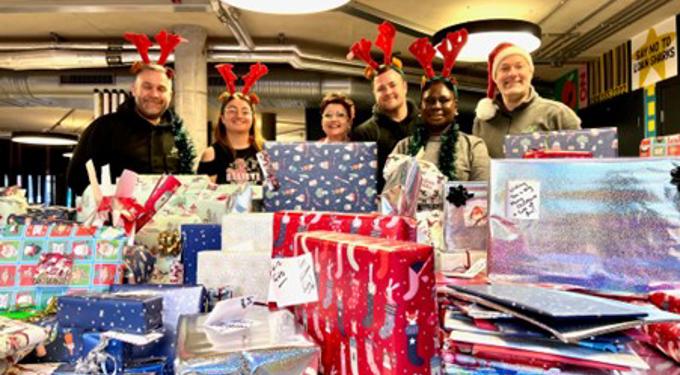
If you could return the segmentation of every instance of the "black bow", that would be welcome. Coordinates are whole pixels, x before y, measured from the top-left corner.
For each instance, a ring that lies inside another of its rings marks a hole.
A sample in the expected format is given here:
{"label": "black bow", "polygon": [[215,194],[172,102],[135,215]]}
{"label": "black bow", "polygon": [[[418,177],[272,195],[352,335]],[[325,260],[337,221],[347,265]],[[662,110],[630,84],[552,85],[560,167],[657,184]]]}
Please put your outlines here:
{"label": "black bow", "polygon": [[[475,196],[473,194],[468,192],[468,190],[462,185],[457,185],[459,186],[450,187],[446,199],[457,207],[465,206],[467,200]],[[680,178],[680,171],[679,176]]]}
{"label": "black bow", "polygon": [[677,166],[673,169],[672,169],[670,173],[671,177],[671,184],[675,185],[679,192],[680,190],[680,166]]}

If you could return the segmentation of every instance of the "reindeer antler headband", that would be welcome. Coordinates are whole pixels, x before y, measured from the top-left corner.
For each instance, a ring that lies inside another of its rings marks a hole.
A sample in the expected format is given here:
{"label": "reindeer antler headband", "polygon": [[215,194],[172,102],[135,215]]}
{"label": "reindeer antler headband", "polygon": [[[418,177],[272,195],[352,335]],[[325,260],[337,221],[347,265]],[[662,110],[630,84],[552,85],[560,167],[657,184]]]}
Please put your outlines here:
{"label": "reindeer antler headband", "polygon": [[383,51],[383,64],[379,64],[370,56],[371,45],[371,41],[363,38],[351,46],[347,58],[351,60],[356,57],[368,64],[364,72],[364,76],[369,80],[373,78],[378,70],[385,68],[391,68],[403,75],[402,66],[402,62],[397,58],[392,56],[392,50],[396,33],[395,26],[386,21],[378,26],[378,35],[375,41],[375,45]]}
{"label": "reindeer antler headband", "polygon": [[435,80],[452,80],[451,73],[456,62],[457,57],[461,50],[467,42],[468,34],[467,29],[462,29],[455,32],[449,32],[439,45],[437,46],[437,50],[441,53],[444,59],[443,69],[440,76],[436,76],[435,72],[432,66],[432,62],[436,53],[434,48],[428,38],[423,38],[417,39],[410,45],[409,50],[412,53],[424,70],[423,85],[426,81]]}
{"label": "reindeer antler headband", "polygon": [[[142,60],[134,63],[131,68],[131,72],[135,74],[139,72],[143,67],[145,65],[152,65],[148,53],[149,49],[153,44],[145,34],[138,34],[128,32],[124,34],[124,39],[136,46]],[[155,64],[162,66],[165,64],[169,56],[182,41],[187,41],[178,34],[167,33],[165,30],[160,30],[154,37],[155,41],[160,47],[160,54],[159,58]],[[170,68],[165,67],[167,76],[171,79],[174,75],[174,71]]]}
{"label": "reindeer antler headband", "polygon": [[259,62],[251,65],[248,73],[242,77],[244,85],[240,92],[236,92],[236,82],[238,78],[233,72],[233,64],[222,64],[215,66],[225,82],[227,90],[220,95],[219,100],[224,103],[232,97],[238,95],[244,97],[252,104],[259,104],[259,99],[255,93],[250,93],[250,90],[258,80],[268,73],[268,68]]}

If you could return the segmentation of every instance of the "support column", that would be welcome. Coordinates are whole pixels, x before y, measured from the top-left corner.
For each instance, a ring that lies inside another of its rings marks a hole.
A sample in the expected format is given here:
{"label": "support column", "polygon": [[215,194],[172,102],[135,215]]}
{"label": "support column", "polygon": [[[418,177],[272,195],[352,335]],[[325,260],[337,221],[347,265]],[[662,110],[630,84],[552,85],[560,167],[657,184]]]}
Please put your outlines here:
{"label": "support column", "polygon": [[207,145],[207,134],[206,130],[208,106],[207,59],[205,45],[206,47],[207,32],[203,27],[192,25],[177,25],[172,28],[174,32],[179,34],[189,42],[180,43],[175,52],[175,63],[174,96],[175,110],[182,119],[192,139],[199,158]]}

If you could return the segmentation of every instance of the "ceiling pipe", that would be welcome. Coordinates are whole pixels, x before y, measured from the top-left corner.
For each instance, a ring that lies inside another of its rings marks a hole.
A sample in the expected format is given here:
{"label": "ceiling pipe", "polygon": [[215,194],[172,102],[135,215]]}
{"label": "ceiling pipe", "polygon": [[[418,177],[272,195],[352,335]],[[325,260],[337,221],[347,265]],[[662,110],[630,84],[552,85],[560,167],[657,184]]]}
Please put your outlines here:
{"label": "ceiling pipe", "polygon": [[427,28],[404,19],[369,6],[355,1],[352,1],[339,9],[342,12],[349,15],[375,24],[379,24],[385,21],[388,21],[394,25],[396,30],[403,33],[417,38],[426,37],[430,37],[434,34],[434,30],[427,29]]}
{"label": "ceiling pipe", "polygon": [[210,0],[211,7],[220,22],[227,26],[237,41],[240,47],[249,50],[254,50],[255,45],[250,35],[240,20],[240,13],[238,9],[228,6],[226,7],[222,5],[221,1],[217,0]]}

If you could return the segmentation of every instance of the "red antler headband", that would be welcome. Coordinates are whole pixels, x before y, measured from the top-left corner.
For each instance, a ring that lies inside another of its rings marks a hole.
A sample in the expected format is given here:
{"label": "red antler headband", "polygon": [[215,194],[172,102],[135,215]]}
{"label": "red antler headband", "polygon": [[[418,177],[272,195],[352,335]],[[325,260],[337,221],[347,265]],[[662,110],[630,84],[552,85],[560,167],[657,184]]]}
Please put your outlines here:
{"label": "red antler headband", "polygon": [[[396,33],[395,26],[386,21],[378,26],[378,35],[374,44],[383,51],[383,66],[393,66],[401,70],[402,66],[401,61],[396,58],[392,58],[392,50]],[[351,60],[356,57],[368,64],[363,75],[368,79],[372,79],[376,72],[381,66],[370,56],[371,42],[363,37],[362,39],[351,46],[347,58]]]}
{"label": "red antler headband", "polygon": [[240,94],[248,99],[253,104],[259,103],[259,99],[255,93],[250,93],[250,90],[258,80],[268,73],[268,69],[265,65],[258,62],[250,66],[249,72],[242,77],[244,85],[240,93],[236,93],[236,82],[238,78],[233,72],[233,64],[220,64],[216,66],[216,68],[225,82],[227,90],[222,94],[221,94],[219,99],[224,102],[234,95]]}
{"label": "red antler headband", "polygon": [[[165,30],[161,30],[153,37],[160,48],[160,54],[159,58],[155,64],[162,66],[165,64],[169,56],[182,41],[187,41],[178,34],[167,33]],[[143,61],[134,63],[131,69],[132,72],[136,74],[140,71],[143,65],[148,65],[152,64],[148,54],[149,49],[153,44],[145,34],[139,34],[126,32],[124,35],[124,39],[135,45]],[[165,68],[168,77],[172,78],[174,71],[169,68]]]}
{"label": "red antler headband", "polygon": [[[436,49],[442,54],[444,60],[444,64],[440,78],[449,78],[456,61],[456,59],[461,50],[466,43],[468,34],[466,29],[462,29],[455,32],[449,32]],[[416,40],[409,46],[409,50],[414,56],[425,71],[425,76],[429,79],[435,78],[435,73],[432,64],[435,54],[435,50],[428,38],[421,38]]]}

